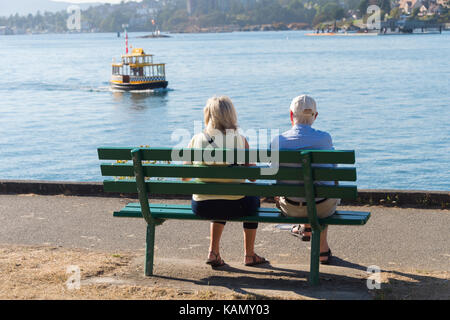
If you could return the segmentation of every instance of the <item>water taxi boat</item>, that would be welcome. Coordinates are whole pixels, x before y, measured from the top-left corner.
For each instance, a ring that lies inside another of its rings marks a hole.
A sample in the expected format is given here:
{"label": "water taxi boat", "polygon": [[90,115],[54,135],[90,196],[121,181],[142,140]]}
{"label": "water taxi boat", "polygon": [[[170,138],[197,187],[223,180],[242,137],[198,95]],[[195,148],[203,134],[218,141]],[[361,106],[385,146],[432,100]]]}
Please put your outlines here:
{"label": "water taxi boat", "polygon": [[165,73],[165,64],[157,64],[153,63],[153,55],[149,54],[146,54],[142,48],[134,48],[130,54],[128,53],[121,56],[122,60],[119,64],[113,62],[112,67],[111,87],[116,90],[129,91],[137,91],[161,88],[167,88],[168,84]]}

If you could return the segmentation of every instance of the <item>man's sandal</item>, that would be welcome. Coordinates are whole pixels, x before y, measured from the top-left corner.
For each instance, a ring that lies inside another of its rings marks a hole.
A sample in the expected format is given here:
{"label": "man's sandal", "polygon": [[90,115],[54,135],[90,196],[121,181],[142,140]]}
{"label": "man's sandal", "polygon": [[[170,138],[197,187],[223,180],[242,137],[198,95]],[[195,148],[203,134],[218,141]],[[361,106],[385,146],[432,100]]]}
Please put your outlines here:
{"label": "man's sandal", "polygon": [[[306,232],[312,232],[312,230],[311,228],[307,228],[303,226],[299,225],[299,226],[296,225],[291,228],[291,235],[298,237],[303,241],[307,242],[311,240],[311,236],[309,235],[305,235]],[[294,231],[294,228],[298,227],[298,231]]]}
{"label": "man's sandal", "polygon": [[245,258],[250,258],[253,260],[249,263],[245,263],[245,266],[254,266],[264,264],[269,262],[269,261],[262,257],[260,257],[256,254],[252,255],[254,256],[245,256]]}
{"label": "man's sandal", "polygon": [[225,265],[226,264],[222,258],[221,258],[219,254],[215,254],[215,253],[211,251],[210,254],[213,254],[215,257],[215,259],[209,259],[206,261],[206,265],[207,264],[214,268],[220,267]]}
{"label": "man's sandal", "polygon": [[327,258],[329,259],[325,260],[319,262],[324,265],[329,265],[330,263],[331,257],[332,259],[332,253],[330,248],[328,251],[329,252],[320,253],[320,257],[329,257]]}

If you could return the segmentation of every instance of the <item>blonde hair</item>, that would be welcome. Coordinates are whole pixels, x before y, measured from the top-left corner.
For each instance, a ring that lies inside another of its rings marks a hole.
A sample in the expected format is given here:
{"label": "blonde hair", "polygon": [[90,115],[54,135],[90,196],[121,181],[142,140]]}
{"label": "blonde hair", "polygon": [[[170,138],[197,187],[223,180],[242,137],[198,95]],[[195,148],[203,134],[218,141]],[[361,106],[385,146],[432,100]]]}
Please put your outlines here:
{"label": "blonde hair", "polygon": [[204,109],[204,118],[207,132],[211,132],[215,130],[218,130],[225,134],[227,130],[238,130],[237,116],[235,108],[230,98],[226,96],[222,96],[220,97],[213,97],[208,100],[206,105]]}

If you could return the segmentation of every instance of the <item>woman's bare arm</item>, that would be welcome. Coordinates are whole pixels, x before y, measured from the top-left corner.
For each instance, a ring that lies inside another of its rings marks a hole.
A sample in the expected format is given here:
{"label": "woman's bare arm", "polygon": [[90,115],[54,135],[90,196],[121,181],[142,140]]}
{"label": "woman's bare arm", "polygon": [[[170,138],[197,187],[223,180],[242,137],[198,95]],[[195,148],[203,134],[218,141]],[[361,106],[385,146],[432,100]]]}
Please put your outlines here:
{"label": "woman's bare arm", "polygon": [[[250,148],[249,144],[246,138],[244,138],[245,148],[247,150],[251,149]],[[248,163],[250,164],[246,164],[244,165],[248,167],[255,166],[256,166],[256,164],[252,164]],[[257,181],[254,179],[249,179],[249,181],[253,182]]]}
{"label": "woman's bare arm", "polygon": [[[189,161],[186,161],[182,163],[185,165],[190,165],[193,163]],[[188,148],[190,148],[188,149],[192,148],[192,140],[191,140],[187,147]],[[182,178],[182,181],[189,181],[192,179],[190,178]]]}

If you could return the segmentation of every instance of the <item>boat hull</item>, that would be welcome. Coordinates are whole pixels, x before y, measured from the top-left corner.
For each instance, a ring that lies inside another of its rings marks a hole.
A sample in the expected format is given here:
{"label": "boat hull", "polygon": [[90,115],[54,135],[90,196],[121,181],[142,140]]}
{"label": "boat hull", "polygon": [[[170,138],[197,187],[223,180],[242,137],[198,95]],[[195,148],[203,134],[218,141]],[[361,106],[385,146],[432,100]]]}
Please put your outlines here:
{"label": "boat hull", "polygon": [[113,89],[125,91],[138,91],[155,89],[162,88],[167,88],[168,84],[168,81],[153,81],[155,82],[143,83],[136,84],[124,83],[119,83],[111,82],[111,88]]}

